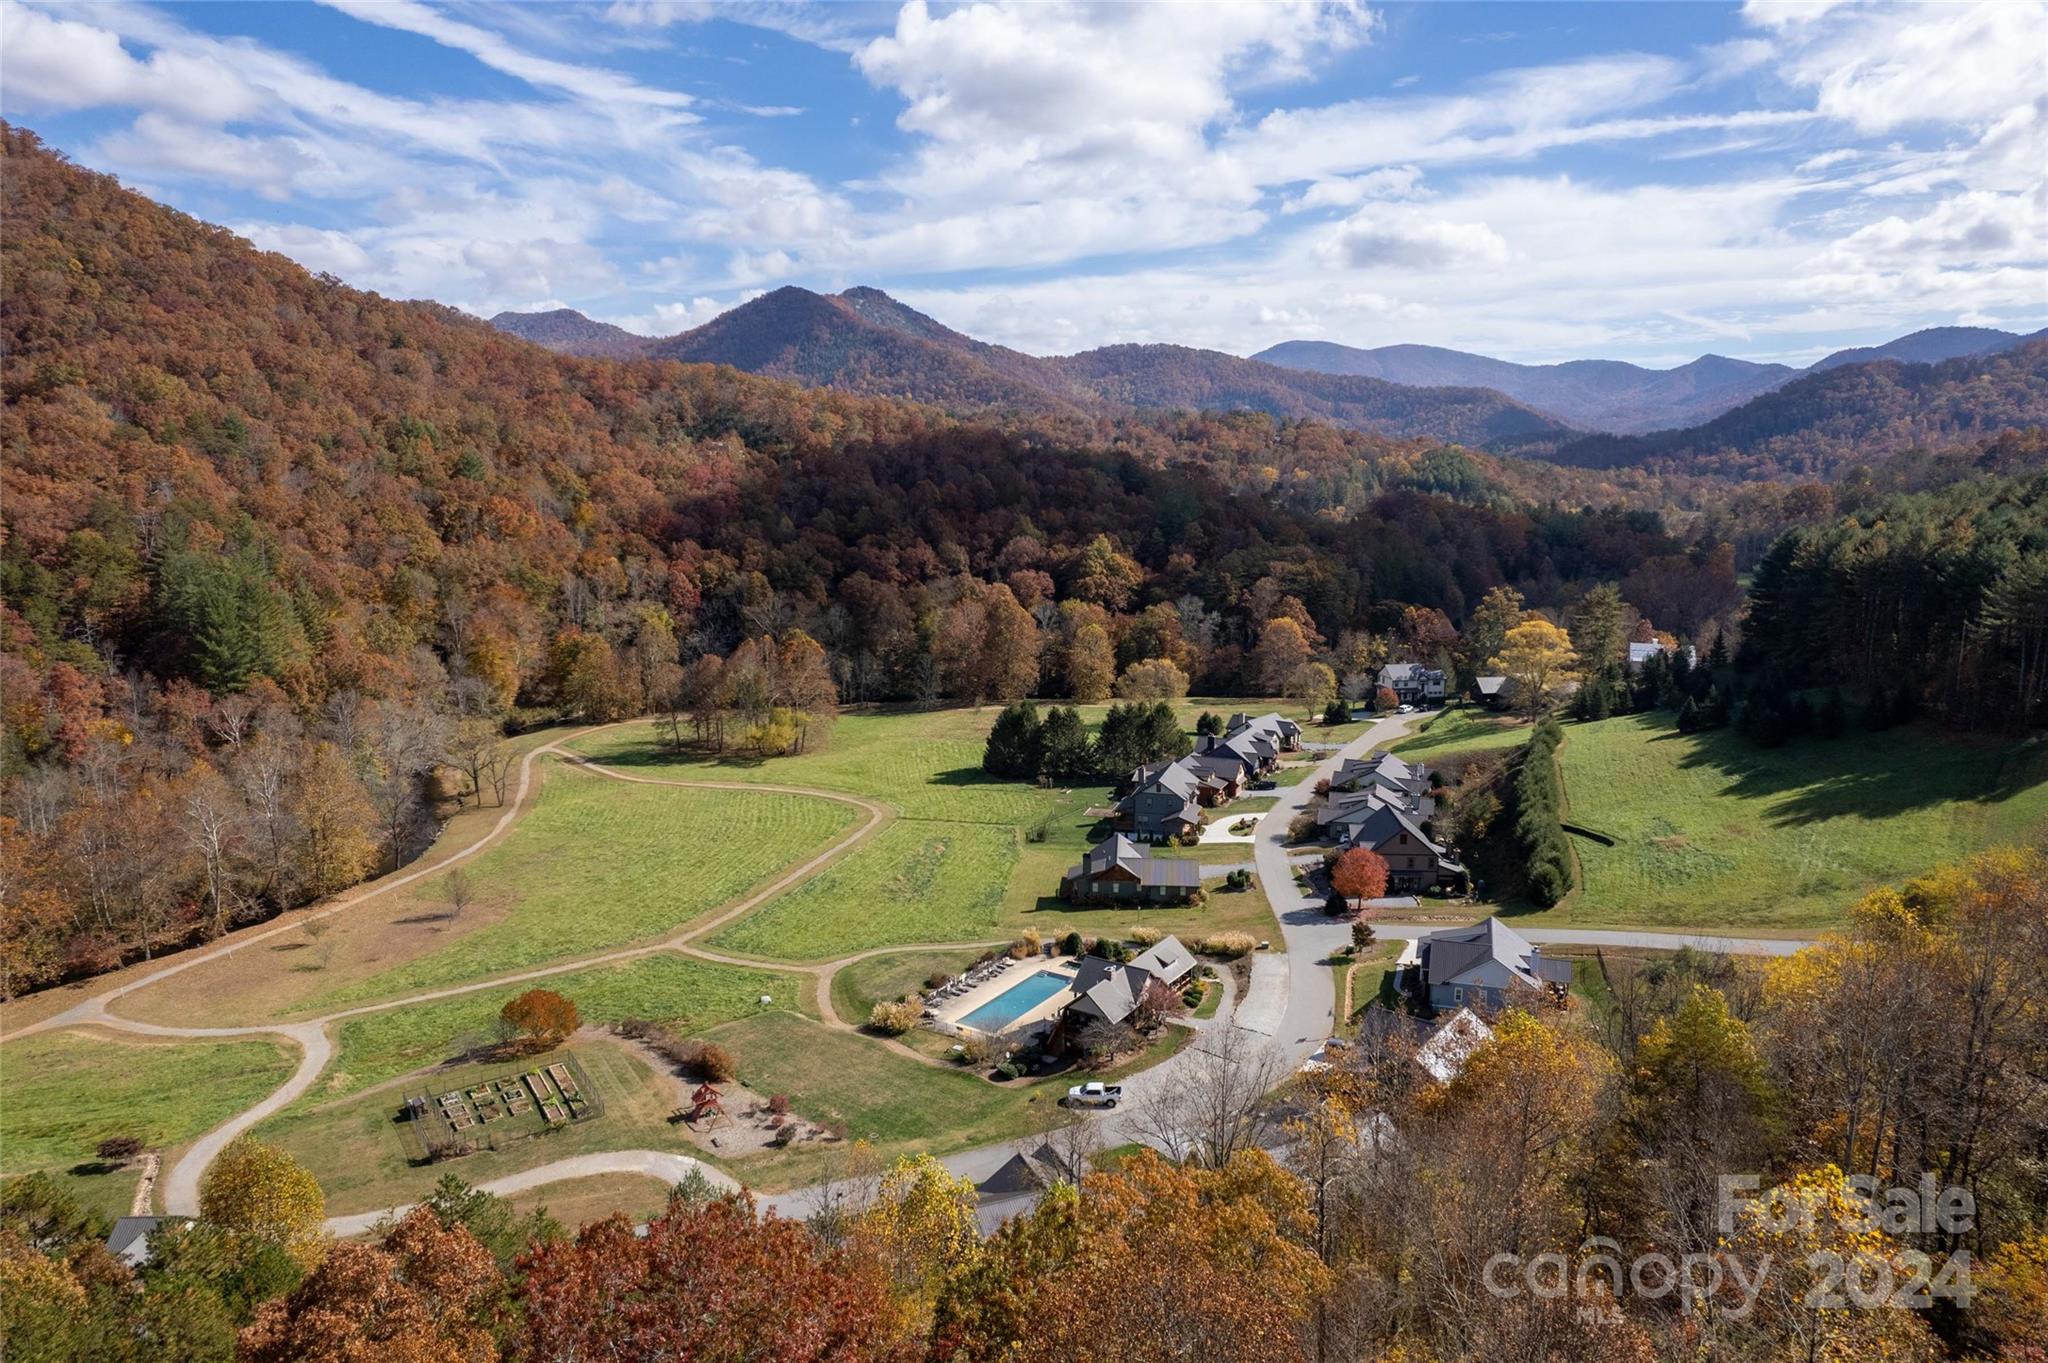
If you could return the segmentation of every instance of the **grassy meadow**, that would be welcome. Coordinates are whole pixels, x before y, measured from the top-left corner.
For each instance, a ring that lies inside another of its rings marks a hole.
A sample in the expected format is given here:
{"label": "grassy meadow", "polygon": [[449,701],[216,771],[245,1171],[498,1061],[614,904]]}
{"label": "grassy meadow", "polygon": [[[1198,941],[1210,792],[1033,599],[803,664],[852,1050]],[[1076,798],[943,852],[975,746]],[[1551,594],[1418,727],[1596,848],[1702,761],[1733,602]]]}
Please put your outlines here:
{"label": "grassy meadow", "polygon": [[267,1038],[166,1043],[116,1033],[60,1031],[8,1041],[0,1061],[6,1096],[0,1104],[0,1150],[7,1176],[45,1170],[57,1176],[90,1208],[107,1216],[126,1215],[139,1175],[139,1164],[113,1169],[99,1164],[94,1151],[101,1139],[134,1135],[151,1148],[168,1149],[188,1143],[277,1088],[289,1077],[298,1059],[289,1047]]}
{"label": "grassy meadow", "polygon": [[[477,901],[502,905],[502,916],[480,931],[459,937],[437,951],[330,992],[312,1002],[320,1010],[459,983],[661,937],[740,897],[822,847],[863,816],[849,805],[792,795],[632,785],[574,771],[552,775],[535,807],[508,837],[467,864]],[[421,896],[431,902],[438,891],[431,881]]]}
{"label": "grassy meadow", "polygon": [[1665,713],[1567,725],[1561,759],[1571,821],[1615,838],[1612,848],[1575,836],[1584,883],[1564,904],[1531,920],[1712,929],[1800,929],[1840,922],[1863,893],[2001,843],[2034,841],[2048,828],[2048,748],[2037,742],[2018,746],[1945,736],[1920,728],[1797,740],[1778,749],[1758,749],[1728,729],[1679,735]]}

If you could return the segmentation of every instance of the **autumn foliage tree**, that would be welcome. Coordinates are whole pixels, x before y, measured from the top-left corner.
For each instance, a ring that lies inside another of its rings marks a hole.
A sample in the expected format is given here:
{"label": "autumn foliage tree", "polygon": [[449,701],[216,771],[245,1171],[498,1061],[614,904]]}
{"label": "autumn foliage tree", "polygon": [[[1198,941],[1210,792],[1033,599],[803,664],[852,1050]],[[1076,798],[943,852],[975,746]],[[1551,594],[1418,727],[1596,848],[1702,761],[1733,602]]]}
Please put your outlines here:
{"label": "autumn foliage tree", "polygon": [[303,1265],[317,1262],[326,1248],[323,1232],[325,1197],[315,1176],[284,1151],[245,1135],[229,1143],[207,1168],[199,1187],[201,1217],[214,1225],[266,1239],[282,1247]]}
{"label": "autumn foliage tree", "polygon": [[535,987],[506,1002],[500,1014],[500,1026],[508,1039],[517,1039],[534,1049],[545,1049],[565,1042],[580,1024],[579,1014],[574,1002],[557,992]]}
{"label": "autumn foliage tree", "polygon": [[572,1241],[537,1246],[520,1261],[526,1327],[520,1341],[521,1357],[537,1363],[575,1363],[597,1357],[624,1363],[658,1363],[678,1359],[771,1359],[781,1363],[882,1363],[916,1356],[902,1340],[886,1274],[875,1259],[825,1247],[798,1222],[758,1217],[750,1199],[737,1195],[700,1203],[677,1199],[639,1235],[622,1215],[587,1224]]}
{"label": "autumn foliage tree", "polygon": [[1348,899],[1372,899],[1384,896],[1388,882],[1388,866],[1383,857],[1368,848],[1350,848],[1340,855],[1331,871],[1331,883],[1336,892]]}
{"label": "autumn foliage tree", "polygon": [[461,1226],[445,1227],[432,1210],[414,1208],[374,1246],[348,1241],[336,1242],[319,1266],[290,1294],[265,1304],[239,1337],[236,1356],[244,1363],[356,1363],[373,1358],[438,1363],[491,1363],[500,1357],[499,1336],[506,1325],[502,1276],[493,1255]]}

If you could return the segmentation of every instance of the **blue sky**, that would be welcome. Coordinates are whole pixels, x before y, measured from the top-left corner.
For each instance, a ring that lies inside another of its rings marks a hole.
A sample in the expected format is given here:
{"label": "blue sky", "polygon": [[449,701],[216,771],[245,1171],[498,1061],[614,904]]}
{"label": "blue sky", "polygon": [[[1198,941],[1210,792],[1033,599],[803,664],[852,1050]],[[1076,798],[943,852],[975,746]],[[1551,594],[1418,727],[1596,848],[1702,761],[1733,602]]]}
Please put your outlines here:
{"label": "blue sky", "polygon": [[1288,338],[1441,344],[1534,362],[1596,355],[1669,365],[1707,351],[1795,362],[1927,325],[1967,323],[2034,329],[2048,318],[2048,9],[2039,1],[1918,7],[1835,4],[1187,4],[722,4],[653,0],[576,4],[0,3],[0,109],[85,165],[359,286],[491,312],[567,305],[649,334],[679,331],[776,285],[877,285],[965,332],[1042,354],[1126,341],[1173,341],[1248,353]]}

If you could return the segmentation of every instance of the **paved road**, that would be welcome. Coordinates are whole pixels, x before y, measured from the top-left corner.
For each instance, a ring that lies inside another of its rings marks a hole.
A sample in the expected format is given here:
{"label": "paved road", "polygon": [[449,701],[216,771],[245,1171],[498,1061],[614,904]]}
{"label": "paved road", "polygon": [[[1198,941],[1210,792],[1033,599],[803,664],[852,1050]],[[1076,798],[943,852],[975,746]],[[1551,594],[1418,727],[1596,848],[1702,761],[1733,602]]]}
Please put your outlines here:
{"label": "paved road", "polygon": [[[1335,1001],[1333,975],[1324,963],[1332,951],[1350,941],[1348,924],[1329,919],[1319,903],[1303,893],[1293,881],[1293,865],[1318,859],[1289,850],[1286,839],[1291,821],[1313,802],[1315,783],[1332,775],[1342,762],[1404,737],[1425,715],[1415,714],[1385,718],[1359,737],[1330,752],[1307,779],[1281,790],[1280,798],[1261,822],[1253,849],[1260,881],[1278,919],[1285,948],[1284,969],[1267,968],[1264,979],[1255,974],[1253,996],[1259,1000],[1259,1022],[1271,1018],[1269,1034],[1293,1064],[1305,1060],[1335,1028]],[[1277,998],[1259,999],[1267,979],[1275,983]]]}
{"label": "paved road", "polygon": [[[476,1185],[481,1190],[501,1196],[510,1196],[561,1181],[607,1174],[643,1174],[675,1185],[696,1171],[721,1190],[740,1186],[725,1173],[690,1156],[670,1152],[646,1150],[624,1150],[570,1157]],[[387,1217],[396,1220],[414,1205],[407,1205],[328,1219],[324,1224],[329,1233],[343,1237],[367,1233]]]}

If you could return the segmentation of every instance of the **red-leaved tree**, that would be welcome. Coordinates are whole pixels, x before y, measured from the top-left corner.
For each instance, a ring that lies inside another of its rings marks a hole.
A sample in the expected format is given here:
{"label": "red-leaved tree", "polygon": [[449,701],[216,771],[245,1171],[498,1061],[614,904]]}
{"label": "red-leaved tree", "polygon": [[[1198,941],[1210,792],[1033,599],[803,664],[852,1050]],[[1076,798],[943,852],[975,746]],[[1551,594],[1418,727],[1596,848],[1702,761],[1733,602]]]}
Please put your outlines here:
{"label": "red-leaved tree", "polygon": [[1364,848],[1353,848],[1342,854],[1332,870],[1331,883],[1336,892],[1350,899],[1370,899],[1385,895],[1388,879],[1387,862],[1376,853]]}
{"label": "red-leaved tree", "polygon": [[558,1045],[575,1032],[580,1023],[580,1016],[574,1002],[554,991],[536,988],[525,992],[508,1002],[501,1011],[501,1024],[508,1039],[523,1038],[538,1049]]}
{"label": "red-leaved tree", "polygon": [[688,1359],[772,1359],[782,1363],[872,1363],[910,1359],[917,1353],[899,1334],[886,1280],[877,1264],[822,1245],[801,1223],[756,1215],[751,1199],[738,1193],[697,1206],[677,1200],[638,1237],[626,1217],[616,1215],[585,1226],[574,1240],[537,1245],[520,1260],[527,1323],[517,1356],[538,1363],[602,1358],[617,1363]]}

